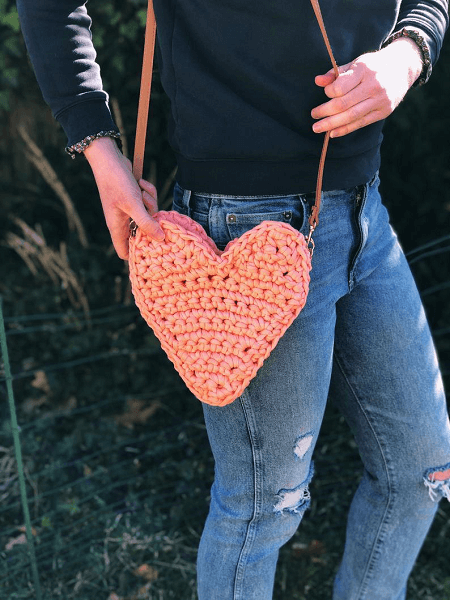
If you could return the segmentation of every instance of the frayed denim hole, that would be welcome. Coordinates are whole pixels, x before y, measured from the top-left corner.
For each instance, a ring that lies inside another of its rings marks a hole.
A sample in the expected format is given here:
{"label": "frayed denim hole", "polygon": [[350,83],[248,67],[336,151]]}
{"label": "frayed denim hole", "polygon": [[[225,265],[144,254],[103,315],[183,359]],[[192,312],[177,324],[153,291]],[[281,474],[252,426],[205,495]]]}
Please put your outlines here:
{"label": "frayed denim hole", "polygon": [[279,499],[277,503],[274,507],[274,513],[282,514],[285,511],[293,513],[300,513],[305,511],[309,507],[311,499],[308,486],[301,485],[291,490],[284,489],[279,491],[277,495]]}
{"label": "frayed denim hole", "polygon": [[280,515],[286,512],[294,514],[301,514],[307,510],[310,505],[311,498],[309,490],[309,484],[311,481],[314,474],[314,465],[312,461],[311,463],[307,479],[296,487],[291,489],[284,488],[279,490],[276,495],[277,501],[273,508],[273,512]]}
{"label": "frayed denim hole", "polygon": [[[432,501],[436,502],[445,497],[450,503],[450,463],[443,466],[429,469],[425,472],[423,480],[425,485],[428,489],[429,496]],[[437,474],[444,474],[443,479],[442,476],[438,479],[436,477]]]}
{"label": "frayed denim hole", "polygon": [[313,433],[309,432],[298,437],[295,441],[293,450],[295,458],[298,460],[302,460],[310,449],[313,439]]}

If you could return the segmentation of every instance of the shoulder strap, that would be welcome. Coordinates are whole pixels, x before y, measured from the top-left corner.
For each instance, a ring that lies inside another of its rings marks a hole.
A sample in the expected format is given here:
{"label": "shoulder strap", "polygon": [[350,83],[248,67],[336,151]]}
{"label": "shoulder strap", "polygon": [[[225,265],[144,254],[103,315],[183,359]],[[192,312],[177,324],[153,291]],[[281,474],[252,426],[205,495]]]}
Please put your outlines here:
{"label": "shoulder strap", "polygon": [[[325,160],[330,138],[330,132],[326,132],[322,148],[318,171],[315,196],[315,203],[312,208],[309,220],[310,230],[308,238],[308,243],[312,243],[312,251],[314,246],[312,242],[311,236],[318,224],[319,220],[319,214],[321,202],[323,176]],[[339,72],[326,31],[321,12],[318,0],[310,0],[321,31],[323,39],[327,49],[334,71],[336,77],[339,77]]]}
{"label": "shoulder strap", "polygon": [[[143,163],[150,97],[156,29],[156,24],[152,1],[149,0],[145,35],[143,63],[138,110],[133,166],[133,174],[137,180],[142,177],[143,169]],[[312,209],[309,221],[310,231],[308,242],[312,242],[311,236],[319,221],[318,215],[320,209],[323,174],[326,154],[330,137],[329,132],[326,132],[324,140],[319,165],[316,189],[315,203]],[[311,0],[312,7],[319,25],[336,77],[340,74],[334,57],[323,20],[318,0]]]}
{"label": "shoulder strap", "polygon": [[143,164],[148,117],[151,89],[154,54],[156,31],[156,22],[153,7],[152,0],[148,0],[148,6],[145,35],[143,61],[138,110],[133,165],[133,173],[136,180],[142,179],[143,169]]}

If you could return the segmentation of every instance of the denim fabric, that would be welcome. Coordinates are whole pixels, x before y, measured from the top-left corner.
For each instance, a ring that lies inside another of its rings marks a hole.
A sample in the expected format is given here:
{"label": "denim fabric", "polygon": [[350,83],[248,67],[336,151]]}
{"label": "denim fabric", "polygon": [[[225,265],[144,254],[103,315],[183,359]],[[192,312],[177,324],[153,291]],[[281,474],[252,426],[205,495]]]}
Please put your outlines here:
{"label": "denim fabric", "polygon": [[[239,399],[225,407],[203,406],[209,439],[215,460],[215,479],[211,492],[211,505],[198,552],[198,588],[200,600],[268,600],[272,597],[274,576],[279,549],[295,532],[310,501],[308,485],[313,475],[312,457],[330,390],[354,433],[364,466],[364,474],[350,508],[344,556],[335,580],[333,600],[405,600],[407,579],[438,506],[426,487],[425,475],[431,471],[450,468],[450,427],[438,363],[420,297],[378,191],[378,175],[369,183],[351,190],[326,192],[323,196],[307,304]],[[286,221],[307,235],[310,198],[302,195],[254,197],[234,197],[189,192],[176,185],[173,208],[199,222],[220,247],[264,220]]]}

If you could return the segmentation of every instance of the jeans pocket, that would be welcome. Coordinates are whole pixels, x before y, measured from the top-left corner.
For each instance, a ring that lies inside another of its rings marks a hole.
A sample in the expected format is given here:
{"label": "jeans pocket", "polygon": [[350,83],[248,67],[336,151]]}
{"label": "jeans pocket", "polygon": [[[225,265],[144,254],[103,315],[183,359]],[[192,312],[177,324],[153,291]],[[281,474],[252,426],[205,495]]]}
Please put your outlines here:
{"label": "jeans pocket", "polygon": [[[302,200],[299,197],[296,202],[287,203],[279,208],[268,210],[264,212],[247,212],[243,213],[236,211],[230,211],[225,213],[225,221],[228,234],[231,239],[237,238],[247,231],[258,225],[264,221],[271,221],[288,223],[296,229],[301,230],[304,226],[306,211]],[[248,203],[245,208],[249,209]]]}

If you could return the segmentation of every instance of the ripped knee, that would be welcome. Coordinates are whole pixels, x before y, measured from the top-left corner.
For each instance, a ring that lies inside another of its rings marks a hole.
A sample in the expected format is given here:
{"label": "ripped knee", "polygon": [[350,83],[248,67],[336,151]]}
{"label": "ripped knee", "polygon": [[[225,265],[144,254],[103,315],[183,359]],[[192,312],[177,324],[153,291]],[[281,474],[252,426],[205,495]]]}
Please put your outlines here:
{"label": "ripped knee", "polygon": [[313,463],[311,463],[310,470],[307,479],[298,486],[292,489],[280,489],[276,495],[277,501],[273,509],[273,513],[281,514],[284,512],[288,512],[296,514],[301,514],[305,512],[310,505],[310,498],[309,485],[314,473]]}
{"label": "ripped knee", "polygon": [[425,473],[423,478],[425,486],[428,488],[428,492],[431,499],[436,502],[445,497],[450,502],[450,462],[442,467],[428,469]]}

